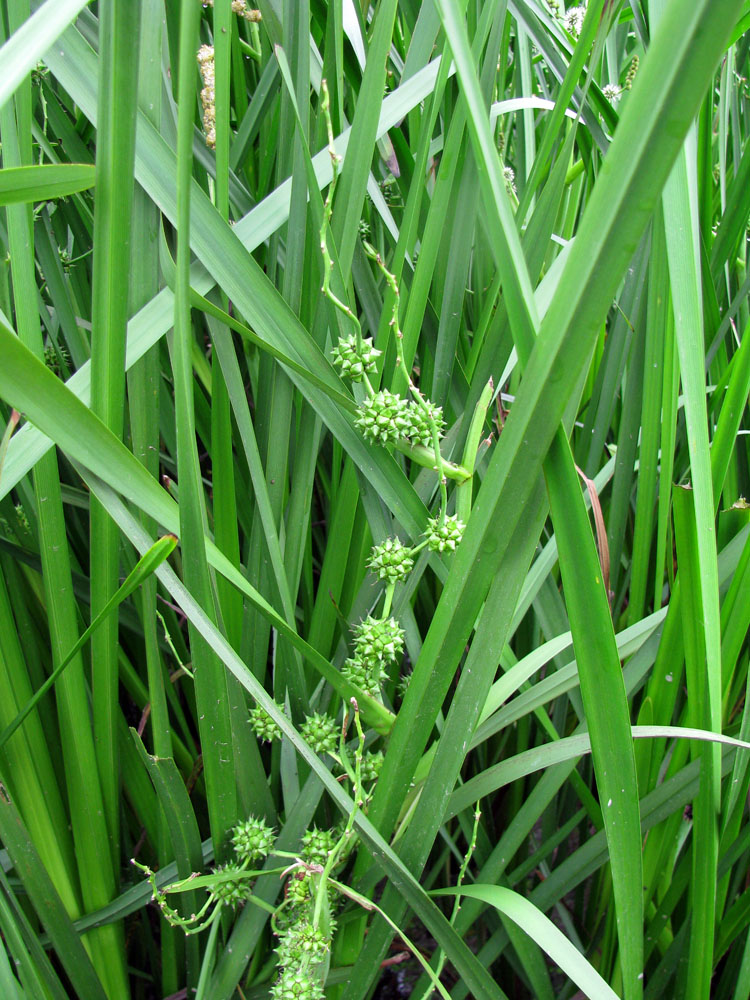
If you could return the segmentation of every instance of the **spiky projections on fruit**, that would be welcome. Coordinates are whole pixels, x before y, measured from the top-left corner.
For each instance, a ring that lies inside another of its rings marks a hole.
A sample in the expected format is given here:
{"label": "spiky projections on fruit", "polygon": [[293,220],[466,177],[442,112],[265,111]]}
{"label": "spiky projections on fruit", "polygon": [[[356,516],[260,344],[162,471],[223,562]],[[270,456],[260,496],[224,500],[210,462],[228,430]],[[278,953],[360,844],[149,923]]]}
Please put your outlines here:
{"label": "spiky projections on fruit", "polygon": [[402,654],[404,643],[404,632],[393,618],[379,620],[369,617],[358,624],[354,629],[355,643],[355,651],[353,656],[345,661],[342,670],[344,677],[370,695],[377,696],[381,683],[387,676],[387,667]]}
{"label": "spiky projections on fruit", "polygon": [[290,967],[283,970],[279,978],[271,988],[270,995],[274,1000],[324,1000],[325,993],[320,982],[308,969]]}
{"label": "spiky projections on fruit", "polygon": [[332,352],[332,359],[334,364],[339,370],[342,377],[346,377],[355,382],[361,381],[365,374],[369,375],[376,373],[376,362],[382,352],[373,347],[372,338],[363,338],[359,350],[356,336],[352,335],[346,338],[341,338]]}
{"label": "spiky projections on fruit", "polygon": [[338,728],[334,719],[328,716],[317,713],[307,717],[305,721],[300,727],[300,733],[309,745],[318,753],[330,753],[335,751],[338,743]]}
{"label": "spiky projections on fruit", "polygon": [[314,827],[310,830],[306,831],[302,839],[302,846],[301,855],[304,860],[311,864],[325,865],[331,852],[335,846],[337,838],[332,830]]}
{"label": "spiky projections on fruit", "polygon": [[400,440],[409,436],[410,424],[410,407],[408,401],[384,388],[362,401],[355,422],[366,438],[375,443],[383,444]]}
{"label": "spiky projections on fruit", "polygon": [[437,430],[438,438],[442,437],[445,425],[442,408],[426,399],[423,406],[414,401],[410,403],[408,414],[408,428],[405,436],[414,444],[420,444],[427,448],[432,448],[434,443],[433,438],[433,424]]}
{"label": "spiky projections on fruit", "polygon": [[330,937],[320,929],[315,927],[307,920],[301,920],[280,938],[276,950],[280,965],[287,966],[294,964],[299,964],[301,960],[308,959],[315,961],[322,960],[330,949],[331,943]]}
{"label": "spiky projections on fruit", "polygon": [[270,742],[281,738],[281,729],[268,713],[261,706],[257,706],[249,712],[249,720],[252,728],[257,737],[263,741]]}
{"label": "spiky projections on fruit", "polygon": [[[239,877],[235,879],[225,879],[216,883],[212,888],[213,895],[224,903],[234,906],[241,904],[247,899],[251,891],[251,881]],[[229,864],[215,868],[215,875],[234,875],[241,876],[243,870],[238,864]]]}
{"label": "spiky projections on fruit", "polygon": [[250,816],[248,819],[238,824],[233,831],[232,841],[237,857],[242,861],[250,861],[265,858],[272,849],[275,842],[275,832],[263,819]]}
{"label": "spiky projections on fruit", "polygon": [[395,661],[401,654],[403,650],[405,633],[393,617],[379,620],[369,616],[354,627],[355,648],[356,656],[369,664],[381,664],[386,666]]}
{"label": "spiky projections on fruit", "polygon": [[465,525],[456,515],[447,515],[441,523],[440,518],[429,518],[425,535],[428,547],[432,550],[437,552],[454,551],[464,535]]}
{"label": "spiky projections on fruit", "polygon": [[405,580],[413,567],[414,563],[410,548],[402,543],[397,537],[387,539],[379,545],[373,547],[367,564],[369,569],[376,573],[379,579],[392,583]]}

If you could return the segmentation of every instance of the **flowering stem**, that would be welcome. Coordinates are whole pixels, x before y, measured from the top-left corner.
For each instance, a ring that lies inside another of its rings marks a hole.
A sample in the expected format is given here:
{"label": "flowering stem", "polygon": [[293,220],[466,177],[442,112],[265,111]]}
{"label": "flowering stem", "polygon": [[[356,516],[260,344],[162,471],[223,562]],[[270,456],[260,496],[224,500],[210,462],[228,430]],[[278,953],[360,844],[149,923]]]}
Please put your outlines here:
{"label": "flowering stem", "polygon": [[[324,205],[323,218],[320,231],[320,247],[323,258],[323,279],[322,292],[338,310],[347,316],[354,326],[357,348],[357,352],[361,355],[363,347],[361,326],[350,306],[337,297],[330,287],[330,278],[334,267],[328,248],[328,234],[332,212],[332,205],[339,172],[340,155],[336,152],[330,113],[330,95],[324,78],[321,82],[321,98],[320,109],[326,124],[328,143],[328,148],[332,166],[332,178]],[[363,379],[369,395],[373,395],[374,391],[365,372]]]}
{"label": "flowering stem", "polygon": [[355,817],[363,803],[363,792],[361,774],[361,767],[364,749],[365,735],[361,725],[356,699],[351,699],[358,740],[355,755],[354,782],[353,794],[354,806],[348,817],[346,826],[337,843],[329,855],[320,878],[320,883],[316,897],[312,925],[317,928],[320,919],[323,903],[327,896],[327,887],[331,874],[349,840],[352,835]]}
{"label": "flowering stem", "polygon": [[[481,815],[478,801],[475,806],[472,836],[458,874],[456,885],[460,887],[465,877],[472,856],[476,848],[479,822]],[[453,927],[461,907],[461,897],[457,894],[450,919],[450,923]],[[444,968],[446,957],[444,952],[440,949],[434,975],[439,976]],[[434,989],[430,985],[419,1000],[428,1000]]]}
{"label": "flowering stem", "polygon": [[440,519],[442,524],[446,513],[447,501],[446,473],[444,469],[444,462],[439,443],[439,431],[431,410],[422,394],[415,384],[406,365],[403,349],[403,335],[399,323],[400,292],[395,276],[387,269],[379,252],[366,241],[364,247],[365,253],[376,263],[393,295],[393,306],[391,319],[389,324],[393,330],[399,364],[407,376],[409,389],[413,398],[426,417],[432,433],[434,467],[440,477],[440,488],[441,498]]}

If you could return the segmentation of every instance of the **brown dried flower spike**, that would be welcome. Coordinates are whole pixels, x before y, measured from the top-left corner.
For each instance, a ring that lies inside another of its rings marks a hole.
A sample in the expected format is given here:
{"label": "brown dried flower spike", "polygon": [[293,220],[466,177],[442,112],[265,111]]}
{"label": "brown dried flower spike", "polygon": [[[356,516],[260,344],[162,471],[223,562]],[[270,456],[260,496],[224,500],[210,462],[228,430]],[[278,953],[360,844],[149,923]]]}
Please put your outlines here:
{"label": "brown dried flower spike", "polygon": [[204,85],[200,95],[203,109],[203,127],[207,146],[214,150],[216,145],[215,79],[214,47],[207,45],[202,45],[197,55],[201,77]]}

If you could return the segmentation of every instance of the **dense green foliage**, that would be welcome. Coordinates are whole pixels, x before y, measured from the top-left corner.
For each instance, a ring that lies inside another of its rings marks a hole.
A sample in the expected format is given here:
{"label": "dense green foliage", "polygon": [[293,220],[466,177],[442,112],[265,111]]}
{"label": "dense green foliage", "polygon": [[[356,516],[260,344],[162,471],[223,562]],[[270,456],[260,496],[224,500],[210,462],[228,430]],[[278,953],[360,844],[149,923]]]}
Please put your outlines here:
{"label": "dense green foliage", "polygon": [[234,0],[0,0],[0,246],[0,701],[0,995],[14,1000],[293,997],[363,1000],[370,995],[429,997],[750,1000],[749,759],[750,492],[746,405],[750,388],[747,222],[750,211],[750,1],[732,0],[412,0]]}

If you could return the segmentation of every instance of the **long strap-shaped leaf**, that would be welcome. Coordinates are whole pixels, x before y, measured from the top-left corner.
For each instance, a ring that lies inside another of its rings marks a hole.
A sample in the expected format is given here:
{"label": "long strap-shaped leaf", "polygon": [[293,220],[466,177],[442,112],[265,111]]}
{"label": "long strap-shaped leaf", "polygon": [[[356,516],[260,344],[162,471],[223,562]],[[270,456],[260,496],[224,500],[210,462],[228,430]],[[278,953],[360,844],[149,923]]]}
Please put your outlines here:
{"label": "long strap-shaped leaf", "polygon": [[36,202],[68,195],[80,191],[88,189],[94,185],[94,167],[87,164],[44,164],[3,169],[0,173],[0,204],[8,204],[20,202]]}
{"label": "long strap-shaped leaf", "polygon": [[[124,360],[128,315],[131,210],[134,184],[133,179],[138,64],[131,54],[140,34],[140,6],[125,0],[113,0],[102,6],[100,39],[102,67],[99,79],[98,105],[100,109],[96,157],[96,187],[93,252],[92,331],[92,409],[117,436],[122,438],[124,422],[125,382]],[[93,730],[114,870],[118,868],[120,839],[120,801],[117,726],[119,669],[118,618],[117,613],[107,616],[91,638]],[[119,532],[95,500],[90,505],[90,588],[92,616],[97,616],[117,590],[119,569]]]}
{"label": "long strap-shaped leaf", "polygon": [[503,914],[522,927],[568,976],[593,1000],[618,1000],[617,995],[555,925],[522,896],[504,887],[478,884],[455,889],[439,890],[434,895],[458,894],[481,900],[495,907]]}
{"label": "long strap-shaped leaf", "polygon": [[88,3],[90,0],[49,0],[11,36],[0,51],[0,60],[3,66],[3,76],[0,85],[0,107],[4,104],[28,74],[42,58],[49,48]]}

